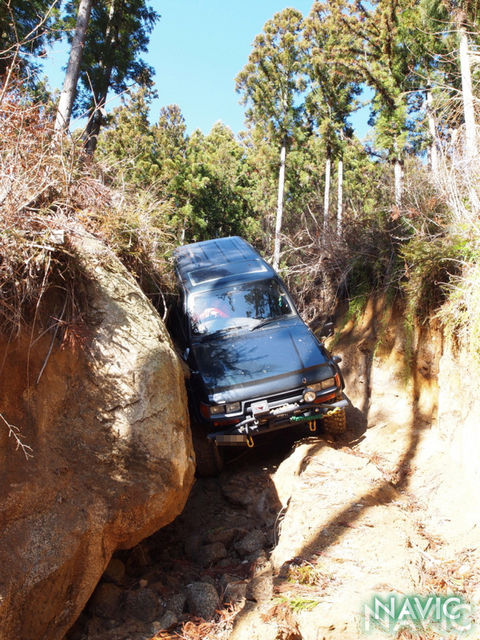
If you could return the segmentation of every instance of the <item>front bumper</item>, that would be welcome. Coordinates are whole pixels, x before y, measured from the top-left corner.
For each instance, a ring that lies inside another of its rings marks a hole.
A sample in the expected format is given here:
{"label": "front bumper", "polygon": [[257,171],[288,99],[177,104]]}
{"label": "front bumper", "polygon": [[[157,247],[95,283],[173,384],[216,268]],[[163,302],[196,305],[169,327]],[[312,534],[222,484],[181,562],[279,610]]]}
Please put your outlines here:
{"label": "front bumper", "polygon": [[283,413],[281,408],[273,408],[266,413],[258,416],[251,415],[240,422],[230,426],[225,430],[210,432],[207,437],[221,446],[240,446],[247,445],[252,442],[252,436],[263,434],[291,427],[302,422],[315,424],[327,414],[336,410],[342,410],[348,406],[347,400],[344,399],[319,405],[314,403],[297,405],[289,409],[287,404]]}

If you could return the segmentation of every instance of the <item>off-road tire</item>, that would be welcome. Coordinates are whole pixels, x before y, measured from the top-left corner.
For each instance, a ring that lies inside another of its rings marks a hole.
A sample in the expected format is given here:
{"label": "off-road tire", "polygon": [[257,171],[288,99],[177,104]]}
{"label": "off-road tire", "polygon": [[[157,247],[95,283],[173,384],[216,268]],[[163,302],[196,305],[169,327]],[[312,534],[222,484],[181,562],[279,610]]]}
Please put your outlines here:
{"label": "off-road tire", "polygon": [[200,427],[192,424],[192,435],[193,443],[196,459],[196,469],[198,477],[214,477],[219,475],[223,468],[224,463],[222,453],[218,446],[213,441],[206,437],[205,431]]}
{"label": "off-road tire", "polygon": [[345,432],[347,427],[346,420],[346,414],[344,409],[341,410],[329,416],[324,417],[323,422],[323,427],[325,432],[331,434],[341,434]]}

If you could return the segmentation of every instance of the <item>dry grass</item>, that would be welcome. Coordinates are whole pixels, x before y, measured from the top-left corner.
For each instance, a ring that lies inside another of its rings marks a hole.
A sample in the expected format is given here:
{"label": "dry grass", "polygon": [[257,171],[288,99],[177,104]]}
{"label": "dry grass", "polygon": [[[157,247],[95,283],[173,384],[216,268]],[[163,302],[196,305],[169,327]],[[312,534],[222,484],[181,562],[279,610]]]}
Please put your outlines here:
{"label": "dry grass", "polygon": [[[138,277],[142,285],[161,303],[164,285],[162,275],[166,270],[166,256],[174,244],[167,231],[161,204],[143,195],[112,189],[105,181],[99,168],[83,155],[81,142],[67,136],[59,137],[54,134],[52,117],[44,105],[32,103],[25,98],[20,84],[11,81],[8,87],[2,87],[0,106],[0,123],[2,130],[2,141],[0,147],[0,331],[15,335],[25,323],[40,322],[40,306],[54,288],[57,297],[63,300],[56,312],[62,323],[82,325],[82,305],[75,295],[78,273],[68,249],[68,242],[55,242],[55,231],[68,232],[79,225],[105,240]],[[59,325],[50,319],[46,324],[48,328]]]}

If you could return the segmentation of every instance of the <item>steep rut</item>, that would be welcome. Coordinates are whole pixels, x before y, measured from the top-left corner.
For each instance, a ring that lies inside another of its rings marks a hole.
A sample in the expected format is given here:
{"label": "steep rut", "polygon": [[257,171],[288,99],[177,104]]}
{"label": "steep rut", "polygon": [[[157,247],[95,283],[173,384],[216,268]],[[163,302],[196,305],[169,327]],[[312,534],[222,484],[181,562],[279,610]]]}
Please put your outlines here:
{"label": "steep rut", "polygon": [[364,611],[373,594],[401,594],[458,593],[471,604],[480,598],[478,532],[460,524],[455,534],[455,523],[445,521],[446,516],[430,510],[427,497],[433,470],[418,468],[417,452],[423,439],[428,436],[429,425],[419,419],[413,426],[388,421],[371,425],[367,431],[360,412],[351,407],[348,432],[342,439],[330,440],[316,434],[297,433],[296,439],[286,433],[230,462],[220,478],[198,480],[183,513],[176,521],[131,551],[117,554],[78,624],[68,637],[72,640],[135,640],[155,638],[229,638],[233,640],[301,640],[377,638],[419,638],[458,637],[450,634],[439,636],[435,624],[428,630],[377,630],[364,637]]}

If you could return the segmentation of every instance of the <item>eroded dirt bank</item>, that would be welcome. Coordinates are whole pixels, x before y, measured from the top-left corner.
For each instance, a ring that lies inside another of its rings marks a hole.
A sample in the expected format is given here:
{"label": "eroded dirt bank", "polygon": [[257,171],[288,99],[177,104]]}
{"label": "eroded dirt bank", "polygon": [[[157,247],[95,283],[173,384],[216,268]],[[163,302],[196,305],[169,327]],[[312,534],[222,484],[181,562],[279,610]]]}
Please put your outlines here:
{"label": "eroded dirt bank", "polygon": [[[305,430],[266,443],[232,461],[219,479],[198,480],[181,517],[131,551],[120,553],[110,567],[70,639],[109,640],[152,638],[228,638],[236,640],[297,640],[377,638],[416,638],[463,637],[455,632],[441,632],[434,625],[428,630],[376,631],[364,636],[362,611],[373,594],[458,594],[472,606],[474,622],[480,605],[478,463],[478,379],[473,369],[464,366],[472,360],[467,353],[454,353],[435,327],[421,327],[408,336],[400,314],[384,310],[381,301],[371,302],[362,318],[345,326],[333,351],[342,355],[350,405],[348,433],[336,442]],[[467,637],[480,638],[478,628]]]}

